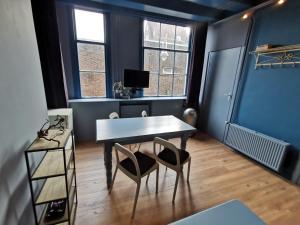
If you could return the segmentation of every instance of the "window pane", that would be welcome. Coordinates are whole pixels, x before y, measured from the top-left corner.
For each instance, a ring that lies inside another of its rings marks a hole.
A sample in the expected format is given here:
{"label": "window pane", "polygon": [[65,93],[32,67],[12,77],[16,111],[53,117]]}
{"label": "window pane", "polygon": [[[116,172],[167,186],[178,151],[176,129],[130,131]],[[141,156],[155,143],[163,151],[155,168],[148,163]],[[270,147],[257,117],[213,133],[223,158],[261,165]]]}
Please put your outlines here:
{"label": "window pane", "polygon": [[185,95],[186,80],[186,76],[174,76],[173,85],[173,96],[181,96]]}
{"label": "window pane", "polygon": [[100,42],[104,43],[104,21],[103,14],[94,12],[76,9],[75,10],[75,17],[76,31],[76,35],[78,40],[84,40]]}
{"label": "window pane", "polygon": [[175,49],[178,50],[188,50],[189,48],[190,33],[190,29],[189,27],[185,27],[177,26],[176,29],[176,40]]}
{"label": "window pane", "polygon": [[172,85],[173,75],[160,75],[159,78],[159,95],[162,96],[171,96],[172,94]]}
{"label": "window pane", "polygon": [[157,50],[151,50],[145,49],[144,52],[144,70],[149,71],[153,73],[158,73],[159,71],[159,51]]}
{"label": "window pane", "polygon": [[188,58],[189,54],[187,53],[176,52],[175,55],[175,62],[174,71],[175,69],[174,73],[177,74],[187,74],[188,60]]}
{"label": "window pane", "polygon": [[150,74],[149,79],[149,88],[144,88],[144,95],[147,96],[157,96],[158,88],[158,74]]}
{"label": "window pane", "polygon": [[106,90],[105,75],[104,73],[92,72],[80,72],[80,76],[81,96],[84,97],[101,97],[106,96]]}
{"label": "window pane", "polygon": [[105,72],[105,63],[104,46],[102,45],[88,44],[82,43],[78,43],[77,46],[78,50],[79,66],[80,71],[90,71]]}
{"label": "window pane", "polygon": [[158,48],[159,46],[160,28],[160,23],[153,22],[145,20],[144,21],[144,46],[149,47],[154,47]]}
{"label": "window pane", "polygon": [[166,51],[160,51],[160,74],[167,75],[169,75],[173,74],[174,60],[174,52]]}
{"label": "window pane", "polygon": [[169,49],[174,49],[175,37],[175,25],[163,24],[161,24],[161,29],[160,44],[160,48]]}

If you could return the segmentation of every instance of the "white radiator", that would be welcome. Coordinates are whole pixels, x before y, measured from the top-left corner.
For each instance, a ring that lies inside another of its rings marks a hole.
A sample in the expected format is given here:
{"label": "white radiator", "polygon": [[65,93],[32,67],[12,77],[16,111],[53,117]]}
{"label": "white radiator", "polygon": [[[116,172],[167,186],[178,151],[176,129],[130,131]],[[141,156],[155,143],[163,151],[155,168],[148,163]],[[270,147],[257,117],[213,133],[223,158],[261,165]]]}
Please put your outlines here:
{"label": "white radiator", "polygon": [[276,171],[279,171],[280,167],[285,155],[287,150],[291,145],[288,143],[249,129],[235,124],[229,123],[228,126],[228,131],[225,138],[225,143],[231,147],[239,151],[261,163],[270,168]]}

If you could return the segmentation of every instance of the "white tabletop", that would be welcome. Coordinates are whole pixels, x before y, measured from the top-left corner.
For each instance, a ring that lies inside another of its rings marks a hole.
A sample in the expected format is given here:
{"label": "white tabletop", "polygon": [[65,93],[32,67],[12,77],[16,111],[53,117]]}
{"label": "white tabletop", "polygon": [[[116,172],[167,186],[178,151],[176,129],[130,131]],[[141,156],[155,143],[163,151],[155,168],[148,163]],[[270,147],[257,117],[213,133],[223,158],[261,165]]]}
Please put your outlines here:
{"label": "white tabletop", "polygon": [[123,139],[137,137],[149,136],[153,136],[161,134],[177,134],[196,131],[196,129],[188,124],[173,116],[155,116],[151,117],[124,118],[116,119],[102,119],[96,121],[96,142],[114,141],[118,141],[119,139]]}
{"label": "white tabletop", "polygon": [[206,210],[195,214],[170,224],[168,225],[268,225],[265,223],[248,208],[241,202],[237,200],[233,200],[222,204]]}

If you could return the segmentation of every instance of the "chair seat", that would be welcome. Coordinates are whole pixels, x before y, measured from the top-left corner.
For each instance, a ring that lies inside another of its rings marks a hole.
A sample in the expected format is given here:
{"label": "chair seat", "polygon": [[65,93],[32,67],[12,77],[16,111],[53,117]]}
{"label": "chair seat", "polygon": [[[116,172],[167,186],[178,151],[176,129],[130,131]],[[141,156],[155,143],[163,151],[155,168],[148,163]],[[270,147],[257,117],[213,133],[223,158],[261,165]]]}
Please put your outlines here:
{"label": "chair seat", "polygon": [[[140,152],[135,152],[134,154],[137,160],[141,175],[145,174],[151,167],[153,167],[156,162],[156,160]],[[134,163],[133,162],[130,158],[126,158],[120,162],[121,166],[127,170],[127,171],[136,176],[137,174]]]}
{"label": "chair seat", "polygon": [[[162,160],[168,163],[173,165],[177,165],[176,157],[175,153],[171,150],[167,148],[166,148],[160,152],[157,156]],[[180,162],[180,164],[182,164],[189,158],[189,154],[188,152],[183,150],[179,150]]]}

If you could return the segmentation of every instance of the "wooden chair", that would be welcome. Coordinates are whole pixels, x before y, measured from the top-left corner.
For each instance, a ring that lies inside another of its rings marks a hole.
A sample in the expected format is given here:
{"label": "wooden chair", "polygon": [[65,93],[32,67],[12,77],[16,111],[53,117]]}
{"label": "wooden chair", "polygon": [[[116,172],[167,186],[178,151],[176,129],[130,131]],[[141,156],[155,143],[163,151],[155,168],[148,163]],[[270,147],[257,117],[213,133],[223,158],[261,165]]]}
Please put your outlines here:
{"label": "wooden chair", "polygon": [[[144,117],[148,117],[147,111],[145,110],[144,109],[141,113],[141,116]],[[139,143],[138,150],[139,151],[142,143]],[[147,180],[148,180],[148,179],[147,178]]]}
{"label": "wooden chair", "polygon": [[[117,163],[109,193],[111,193],[118,169],[119,169],[126,175],[130,178],[137,183],[137,187],[132,214],[132,218],[134,218],[140,187],[141,183],[141,178],[142,178],[147,175],[148,175],[155,170],[156,170],[156,192],[157,194],[158,190],[159,166],[155,159],[142,153],[137,151],[138,152],[133,153],[123,146],[117,143],[113,146],[115,146]],[[120,161],[120,160],[118,152],[119,152],[128,157],[123,160]]]}
{"label": "wooden chair", "polygon": [[[190,155],[187,151],[179,149],[173,144],[161,138],[156,137],[155,139],[154,137],[153,148],[155,157],[158,162],[175,171],[176,173],[176,179],[172,202],[173,204],[175,199],[178,183],[178,181],[180,173],[182,173],[183,165],[188,162],[187,181],[188,183],[189,181],[191,159]],[[159,152],[157,155],[156,148],[157,145],[159,145]],[[164,149],[162,151],[162,147],[163,145]]]}
{"label": "wooden chair", "polygon": [[[118,113],[117,112],[113,112],[109,114],[109,119],[119,119],[120,117]],[[131,143],[129,146],[130,152],[132,150]]]}
{"label": "wooden chair", "polygon": [[143,110],[141,114],[142,117],[147,117],[148,115],[146,110]]}
{"label": "wooden chair", "polygon": [[109,114],[109,119],[119,119],[120,118],[118,113],[117,112],[113,112]]}

